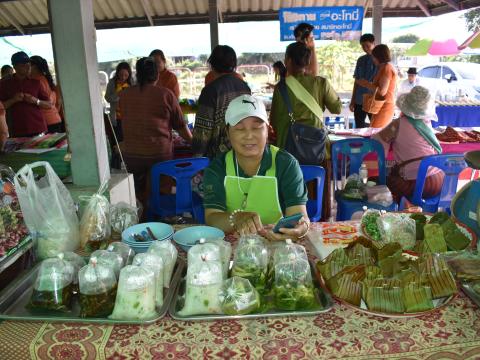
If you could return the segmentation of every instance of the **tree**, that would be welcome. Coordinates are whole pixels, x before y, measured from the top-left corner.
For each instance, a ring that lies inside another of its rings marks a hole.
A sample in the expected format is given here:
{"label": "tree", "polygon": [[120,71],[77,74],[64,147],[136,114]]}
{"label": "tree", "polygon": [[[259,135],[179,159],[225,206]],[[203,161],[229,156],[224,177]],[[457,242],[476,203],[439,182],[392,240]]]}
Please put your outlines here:
{"label": "tree", "polygon": [[476,8],[478,9],[473,9],[465,13],[464,16],[466,22],[467,28],[470,31],[476,31],[480,29],[480,8]]}
{"label": "tree", "polygon": [[413,34],[404,34],[406,35],[402,35],[395,37],[392,41],[392,43],[415,43],[420,39],[417,35]]}

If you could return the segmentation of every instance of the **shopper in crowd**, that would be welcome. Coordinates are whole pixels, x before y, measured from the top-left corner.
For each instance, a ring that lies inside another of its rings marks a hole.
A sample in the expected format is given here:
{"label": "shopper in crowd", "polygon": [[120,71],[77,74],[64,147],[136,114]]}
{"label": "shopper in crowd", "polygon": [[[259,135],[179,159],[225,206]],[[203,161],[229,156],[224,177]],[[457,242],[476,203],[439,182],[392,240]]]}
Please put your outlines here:
{"label": "shopper in crowd", "polygon": [[109,117],[114,130],[118,141],[122,141],[122,137],[121,124],[122,115],[118,106],[119,98],[119,94],[124,90],[132,85],[132,71],[130,65],[126,62],[120,62],[116,68],[114,77],[108,82],[105,94],[105,100],[110,104],[110,108]]}
{"label": "shopper in crowd", "polygon": [[217,75],[216,79],[204,87],[201,92],[198,102],[198,110],[196,115],[192,147],[193,153],[197,156],[206,156],[211,159],[220,153],[228,151],[231,147],[227,134],[225,124],[225,112],[230,101],[234,98],[244,94],[250,94],[251,90],[246,83],[235,75],[235,71],[237,64],[237,58],[234,49],[226,45],[217,45],[213,50],[208,60],[209,65]]}
{"label": "shopper in crowd", "polygon": [[59,133],[65,131],[62,120],[57,108],[53,105],[57,103],[57,97],[56,86],[53,81],[47,61],[43,58],[39,56],[30,56],[31,72],[31,78],[39,80],[45,92],[48,94],[49,100],[52,106],[48,108],[42,108],[41,111],[47,124],[49,134],[50,133]]}
{"label": "shopper in crowd", "polygon": [[[400,118],[394,120],[378,133],[373,138],[383,143],[387,155],[391,146],[392,148],[396,165],[391,173],[387,178],[387,184],[396,201],[400,200],[402,196],[409,196],[413,194],[419,166],[421,159],[428,156],[441,153],[442,149],[432,129],[431,120],[436,118],[433,98],[428,89],[421,86],[416,86],[408,93],[400,95],[397,100],[397,105],[401,112]],[[431,166],[428,170],[423,191],[423,196],[428,198],[436,195],[441,191],[444,175],[442,171]]]}
{"label": "shopper in crowd", "polygon": [[287,69],[282,61],[276,61],[272,66],[273,71],[275,75],[275,84],[269,83],[267,83],[267,88],[269,88],[273,89],[280,79],[285,78],[287,73]]}
{"label": "shopper in crowd", "polygon": [[374,62],[378,69],[372,83],[364,79],[356,80],[357,85],[365,87],[372,93],[376,93],[376,99],[385,100],[384,104],[378,112],[372,115],[370,127],[379,128],[385,127],[393,118],[395,107],[395,93],[397,78],[397,73],[394,67],[391,63],[391,55],[388,46],[384,44],[378,44],[372,51],[372,55]]}
{"label": "shopper in crowd", "polygon": [[16,72],[9,78],[2,80],[0,88],[0,100],[8,111],[12,121],[11,136],[16,137],[31,137],[47,131],[47,125],[43,115],[40,109],[48,109],[52,107],[48,94],[40,81],[29,77],[31,69],[29,56],[25,52],[21,51],[12,55],[12,64]]}
{"label": "shopper in crowd", "polygon": [[173,140],[172,129],[176,130],[187,142],[191,142],[191,134],[184,120],[178,100],[172,92],[164,87],[155,86],[158,79],[158,72],[156,64],[153,59],[144,57],[137,61],[136,70],[137,84],[127,88],[119,93],[119,108],[122,115],[123,140],[120,145],[128,171],[134,174],[135,187],[141,201],[145,204],[148,174],[151,167],[157,162],[173,159]]}
{"label": "shopper in crowd", "polygon": [[0,101],[0,153],[3,152],[5,144],[9,136],[7,123],[6,120],[6,112],[2,103]]}
{"label": "shopper in crowd", "polygon": [[[212,161],[204,172],[204,202],[206,223],[228,232],[237,231],[240,235],[257,233],[272,240],[280,240],[288,238],[298,238],[307,234],[309,222],[306,210],[307,193],[299,163],[289,153],[267,144],[267,132],[268,118],[263,102],[250,95],[241,95],[230,102],[225,115],[225,122],[232,149],[225,154],[221,154]],[[267,231],[263,225],[275,224],[281,217],[291,215],[302,212],[303,218],[294,229],[281,229],[280,234],[274,234],[271,230]]]}
{"label": "shopper in crowd", "polygon": [[154,60],[157,66],[158,75],[158,79],[155,85],[165,87],[173,92],[177,99],[180,97],[180,89],[177,77],[172,71],[168,70],[166,65],[167,63],[166,58],[162,50],[156,49],[151,52],[149,56],[154,58]]}
{"label": "shopper in crowd", "polygon": [[[365,54],[357,59],[356,65],[353,77],[357,80],[365,80],[369,82],[372,82],[376,74],[377,68],[371,55],[372,51],[375,46],[375,39],[373,34],[363,34],[360,39],[360,44]],[[361,128],[366,127],[366,121],[367,114],[371,120],[371,115],[364,111],[362,107],[363,105],[363,95],[368,93],[368,88],[361,86],[355,81],[352,93],[352,97],[350,103],[350,109],[354,114],[355,124],[356,128]]]}
{"label": "shopper in crowd", "polygon": [[314,76],[318,76],[318,65],[316,53],[315,49],[315,45],[313,32],[314,28],[311,24],[305,23],[301,23],[296,26],[294,30],[294,34],[295,40],[299,42],[303,42],[311,51],[310,56],[309,66],[305,70],[306,74]]}
{"label": "shopper in crowd", "polygon": [[14,71],[11,65],[6,64],[1,67],[1,79],[4,79],[9,78],[13,75]]}
{"label": "shopper in crowd", "polygon": [[407,78],[405,79],[400,83],[397,95],[399,95],[410,92],[414,87],[420,85],[420,82],[418,77],[417,76],[417,69],[414,67],[410,67],[407,72]]}
{"label": "shopper in crowd", "polygon": [[[296,42],[289,45],[286,50],[285,60],[288,76],[294,76],[313,97],[318,103],[322,110],[328,109],[332,114],[340,114],[342,106],[341,100],[327,79],[319,76],[314,76],[307,74],[307,70],[311,57],[311,49],[301,42]],[[272,107],[270,117],[272,125],[276,133],[276,145],[281,148],[284,148],[288,131],[291,121],[286,104],[283,99],[277,83],[274,92],[272,102]],[[301,100],[288,88],[288,93],[293,110],[293,117],[296,121],[319,128],[324,126],[322,118],[317,118]]]}

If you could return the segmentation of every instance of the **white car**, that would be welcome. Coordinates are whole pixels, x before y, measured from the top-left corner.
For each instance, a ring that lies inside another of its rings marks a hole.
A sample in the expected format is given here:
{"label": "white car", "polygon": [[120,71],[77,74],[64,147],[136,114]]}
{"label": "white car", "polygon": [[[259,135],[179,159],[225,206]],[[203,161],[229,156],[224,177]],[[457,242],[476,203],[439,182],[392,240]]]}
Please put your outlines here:
{"label": "white car", "polygon": [[480,64],[459,62],[445,62],[419,68],[418,75],[420,79],[420,84],[428,88],[436,94],[436,98],[443,100],[453,100],[458,96],[466,96],[471,99],[476,99],[480,100]]}

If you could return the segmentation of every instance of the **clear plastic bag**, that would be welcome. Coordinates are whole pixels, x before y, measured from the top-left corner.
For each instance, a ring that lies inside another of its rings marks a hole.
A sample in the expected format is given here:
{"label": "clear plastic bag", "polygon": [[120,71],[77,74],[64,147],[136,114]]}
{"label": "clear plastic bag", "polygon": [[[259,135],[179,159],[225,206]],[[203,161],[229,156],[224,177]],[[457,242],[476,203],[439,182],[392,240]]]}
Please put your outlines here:
{"label": "clear plastic bag", "polygon": [[97,263],[112,268],[115,274],[117,279],[118,279],[121,270],[123,266],[123,258],[118,253],[112,252],[105,250],[97,250],[92,253],[90,259],[96,258]]}
{"label": "clear plastic bag", "polygon": [[371,186],[366,188],[366,192],[368,197],[368,202],[376,204],[383,206],[390,206],[393,202],[393,198],[391,192],[387,186],[385,185],[378,185],[374,186]]}
{"label": "clear plastic bag", "polygon": [[367,209],[364,213],[361,219],[361,223],[362,229],[366,234],[368,236],[372,239],[378,242],[382,241],[382,237],[377,221],[381,216],[380,210],[374,209]]}
{"label": "clear plastic bag", "polygon": [[155,309],[155,274],[151,269],[130,265],[122,269],[120,276],[115,304],[113,312],[108,318],[119,320],[146,320],[151,319],[157,316]]}
{"label": "clear plastic bag", "polygon": [[222,272],[222,266],[220,261],[200,261],[188,266],[186,282],[186,286],[185,305],[179,314],[183,316],[209,314],[217,314],[221,313],[221,309],[219,297],[219,292],[221,288],[223,279]]}
{"label": "clear plastic bag", "polygon": [[387,243],[394,242],[398,242],[404,250],[410,250],[415,246],[416,240],[416,221],[407,216],[399,216],[398,214],[390,213],[386,213],[377,219],[377,224],[383,241]]}
{"label": "clear plastic bag", "polygon": [[275,265],[283,262],[290,261],[292,253],[296,259],[302,259],[308,262],[308,257],[304,246],[297,244],[293,243],[291,239],[287,239],[283,246],[278,246],[275,250],[273,260],[273,265]]}
{"label": "clear plastic bag", "polygon": [[79,281],[78,277],[78,273],[80,269],[86,265],[86,262],[83,257],[73,252],[64,252],[63,255],[63,260],[67,262],[70,262],[73,267],[74,271],[73,279],[74,289],[74,293],[77,293],[79,289],[78,288]]}
{"label": "clear plastic bag", "polygon": [[366,196],[366,186],[361,180],[357,173],[349,175],[346,181],[346,184],[343,190],[341,190],[340,194],[343,198],[353,200],[364,200]]}
{"label": "clear plastic bag", "polygon": [[170,240],[164,240],[160,241],[154,241],[150,246],[148,250],[149,253],[153,253],[159,255],[163,259],[164,265],[164,287],[169,288],[171,279],[176,262],[178,254],[177,250]]}
{"label": "clear plastic bag", "polygon": [[128,246],[127,244],[120,242],[113,242],[108,245],[107,251],[114,252],[118,254],[122,257],[123,261],[123,266],[129,265],[132,263],[133,259],[135,256],[135,251]]}
{"label": "clear plastic bag", "polygon": [[251,235],[247,236],[242,236],[239,241],[236,251],[234,253],[234,258],[231,276],[238,276],[249,280],[252,285],[262,294],[264,290],[267,282],[268,276],[269,252],[263,240],[260,236]]}
{"label": "clear plastic bag", "polygon": [[32,309],[52,310],[63,311],[70,311],[73,294],[73,281],[74,269],[71,263],[63,260],[63,255],[59,253],[58,258],[45,259],[41,264],[34,284],[29,306]]}
{"label": "clear plastic bag", "polygon": [[141,267],[149,268],[154,272],[155,276],[156,298],[156,307],[162,307],[163,303],[164,271],[164,266],[163,259],[159,256],[153,253],[142,253],[136,255],[133,261],[133,265]]}
{"label": "clear plastic bag", "polygon": [[[38,260],[45,259],[66,251],[73,251],[77,249],[80,241],[79,234],[79,224],[74,203],[70,194],[48,162],[35,162],[20,169],[14,179],[17,194],[25,222],[35,242],[35,249]],[[33,168],[44,167],[46,175],[38,180],[34,179]]]}
{"label": "clear plastic bag", "polygon": [[138,209],[124,202],[121,202],[111,206],[110,213],[110,219],[112,235],[112,238],[120,239],[123,231],[129,227],[138,224]]}
{"label": "clear plastic bag", "polygon": [[82,216],[80,223],[80,247],[88,253],[101,249],[106,249],[111,234],[110,217],[110,205],[108,200],[105,196],[98,194],[95,194],[89,199],[88,204]]}
{"label": "clear plastic bag", "polygon": [[314,308],[317,303],[316,301],[309,263],[303,259],[297,257],[291,253],[289,261],[279,263],[275,265],[275,280],[273,289],[275,306],[281,310],[305,310]]}
{"label": "clear plastic bag", "polygon": [[220,247],[216,244],[210,243],[206,243],[201,240],[200,244],[195,245],[190,248],[187,254],[187,260],[188,266],[194,263],[202,261],[222,261],[220,250]]}
{"label": "clear plastic bag", "polygon": [[218,245],[220,249],[220,253],[222,262],[222,267],[223,271],[224,279],[227,279],[230,265],[230,261],[232,254],[232,247],[230,242],[226,241],[221,238],[215,239],[210,238],[205,240],[206,243],[212,243]]}
{"label": "clear plastic bag", "polygon": [[246,279],[235,276],[224,281],[220,290],[219,296],[222,312],[228,315],[243,315],[258,311],[261,305],[259,292],[250,284],[250,282]]}
{"label": "clear plastic bag", "polygon": [[112,268],[98,263],[95,258],[92,258],[89,264],[81,268],[78,274],[80,291],[79,297],[80,307],[80,317],[106,317],[112,313],[115,302],[117,287],[117,279]]}

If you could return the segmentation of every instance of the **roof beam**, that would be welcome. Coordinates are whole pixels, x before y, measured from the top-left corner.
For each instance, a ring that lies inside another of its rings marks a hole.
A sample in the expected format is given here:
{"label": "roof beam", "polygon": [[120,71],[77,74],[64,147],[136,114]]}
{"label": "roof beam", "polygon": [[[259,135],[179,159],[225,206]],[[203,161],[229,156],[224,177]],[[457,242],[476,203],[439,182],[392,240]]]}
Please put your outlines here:
{"label": "roof beam", "polygon": [[147,6],[146,1],[147,0],[141,0],[141,4],[145,14],[147,18],[150,25],[150,26],[154,26],[154,23],[150,12]]}
{"label": "roof beam", "polygon": [[25,31],[21,25],[15,19],[8,9],[4,7],[1,7],[0,10],[0,14],[4,19],[5,21],[9,23],[14,27],[23,35],[25,35]]}
{"label": "roof beam", "polygon": [[459,4],[457,0],[441,0],[445,3],[451,7],[456,10],[460,10],[460,8]]}
{"label": "roof beam", "polygon": [[419,8],[424,12],[426,16],[431,16],[431,12],[429,8],[427,3],[423,0],[416,0],[417,3]]}

